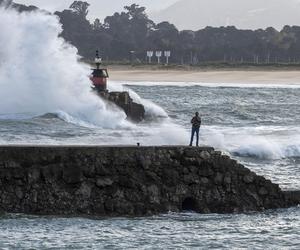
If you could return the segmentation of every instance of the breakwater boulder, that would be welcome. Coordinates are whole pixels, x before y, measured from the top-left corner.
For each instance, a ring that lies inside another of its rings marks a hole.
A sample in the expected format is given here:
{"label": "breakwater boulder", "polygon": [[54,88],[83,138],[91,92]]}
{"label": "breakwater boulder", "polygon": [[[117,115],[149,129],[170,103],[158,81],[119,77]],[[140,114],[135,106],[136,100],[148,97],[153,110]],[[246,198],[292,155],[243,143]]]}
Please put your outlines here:
{"label": "breakwater boulder", "polygon": [[192,210],[201,213],[225,213],[255,211],[293,206],[299,203],[299,192],[283,192],[278,185],[256,174],[234,160],[210,147],[197,148],[187,147],[83,147],[40,147],[2,146],[0,150],[0,210],[16,213],[67,215],[127,216],[135,216],[150,215],[172,211]]}
{"label": "breakwater boulder", "polygon": [[137,123],[143,121],[145,117],[145,109],[143,105],[135,102],[133,100],[130,96],[128,92],[117,92],[101,91],[103,92],[98,92],[98,95],[105,100],[116,105],[124,111],[127,116],[127,119],[133,122]]}

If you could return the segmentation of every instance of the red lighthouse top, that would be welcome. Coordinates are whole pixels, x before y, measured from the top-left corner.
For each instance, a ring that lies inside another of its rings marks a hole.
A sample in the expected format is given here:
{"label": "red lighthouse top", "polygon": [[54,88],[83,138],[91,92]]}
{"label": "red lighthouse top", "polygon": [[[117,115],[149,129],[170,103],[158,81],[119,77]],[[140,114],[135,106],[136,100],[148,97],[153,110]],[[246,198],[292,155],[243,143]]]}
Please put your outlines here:
{"label": "red lighthouse top", "polygon": [[100,58],[98,50],[97,49],[95,59],[96,69],[94,69],[90,78],[93,84],[95,89],[100,92],[108,90],[107,89],[107,78],[109,77],[108,74],[107,69],[101,68],[100,68],[102,61],[102,59]]}

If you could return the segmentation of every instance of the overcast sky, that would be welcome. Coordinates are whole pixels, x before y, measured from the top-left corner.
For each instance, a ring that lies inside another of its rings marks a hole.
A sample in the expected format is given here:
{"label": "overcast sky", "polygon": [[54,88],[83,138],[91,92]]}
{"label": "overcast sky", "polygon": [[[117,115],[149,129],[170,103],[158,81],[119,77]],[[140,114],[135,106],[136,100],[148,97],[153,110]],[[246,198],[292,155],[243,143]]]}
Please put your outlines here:
{"label": "overcast sky", "polygon": [[[103,20],[106,16],[111,15],[115,12],[122,10],[125,5],[129,5],[135,3],[146,7],[148,15],[156,22],[164,21],[168,21],[176,25],[180,30],[185,29],[197,30],[208,26],[212,26],[216,27],[232,25],[242,29],[250,29],[265,28],[271,26],[280,29],[285,25],[300,25],[300,0],[109,0],[82,0],[90,3],[90,9],[89,18],[92,22],[96,18]],[[32,4],[49,11],[62,10],[68,8],[74,0],[13,0],[23,4]]]}
{"label": "overcast sky", "polygon": [[241,29],[254,29],[272,27],[279,29],[286,25],[300,25],[300,0],[178,0],[178,2],[165,10],[160,12],[156,15],[152,15],[152,17],[156,22],[167,20],[172,23],[173,23],[180,29],[188,29],[197,30],[209,26],[217,27],[224,26],[235,26]]}
{"label": "overcast sky", "polygon": [[[125,5],[136,3],[141,5],[147,7],[148,12],[154,12],[163,9],[176,2],[178,0],[113,0],[109,1],[105,0],[84,0],[91,4],[90,9],[90,19],[98,18],[103,19],[107,16],[112,14],[117,11],[121,11]],[[14,0],[15,2],[24,4],[28,5],[29,4],[35,5],[39,7],[50,11],[61,10],[68,8],[74,0]]]}

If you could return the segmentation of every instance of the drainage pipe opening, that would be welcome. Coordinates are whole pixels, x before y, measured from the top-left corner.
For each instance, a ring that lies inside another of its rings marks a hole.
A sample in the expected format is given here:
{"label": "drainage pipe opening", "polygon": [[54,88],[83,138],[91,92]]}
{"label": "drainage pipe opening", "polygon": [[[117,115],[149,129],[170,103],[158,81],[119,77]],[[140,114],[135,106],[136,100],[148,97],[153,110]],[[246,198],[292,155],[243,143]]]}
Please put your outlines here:
{"label": "drainage pipe opening", "polygon": [[192,211],[196,212],[197,210],[197,203],[195,199],[191,197],[187,197],[189,198],[184,199],[182,203],[182,210],[185,211]]}

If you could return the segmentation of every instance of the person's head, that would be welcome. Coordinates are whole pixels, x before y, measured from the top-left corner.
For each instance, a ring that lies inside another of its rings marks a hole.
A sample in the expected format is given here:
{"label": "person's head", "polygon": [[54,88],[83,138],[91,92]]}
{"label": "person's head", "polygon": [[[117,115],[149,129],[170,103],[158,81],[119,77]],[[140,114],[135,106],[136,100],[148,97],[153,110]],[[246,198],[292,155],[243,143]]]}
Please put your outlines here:
{"label": "person's head", "polygon": [[199,114],[197,111],[195,114],[198,118]]}

